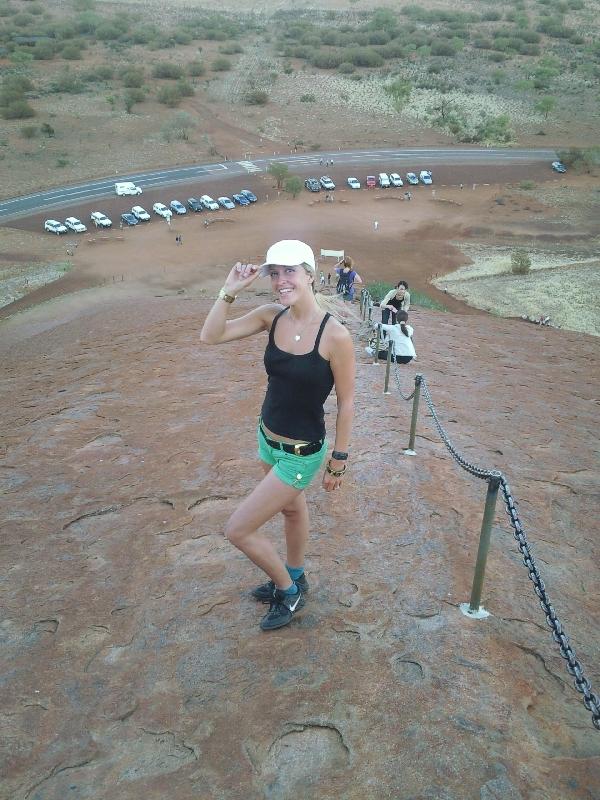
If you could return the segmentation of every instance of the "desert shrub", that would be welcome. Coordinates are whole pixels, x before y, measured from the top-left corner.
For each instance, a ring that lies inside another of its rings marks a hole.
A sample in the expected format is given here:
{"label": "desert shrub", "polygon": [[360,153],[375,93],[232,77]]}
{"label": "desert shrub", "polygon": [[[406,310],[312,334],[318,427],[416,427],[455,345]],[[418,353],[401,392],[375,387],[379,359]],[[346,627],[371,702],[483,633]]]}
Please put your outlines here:
{"label": "desert shrub", "polygon": [[[516,275],[525,275],[529,273],[531,268],[531,260],[527,252],[521,249],[517,249],[512,252],[511,257],[511,272]],[[411,300],[412,298],[412,292],[411,294]]]}
{"label": "desert shrub", "polygon": [[16,26],[20,28],[26,28],[33,24],[35,20],[33,16],[25,12],[17,13],[12,17],[12,23]]}
{"label": "desert shrub", "polygon": [[56,161],[56,166],[60,168],[64,168],[64,167],[68,166],[69,162],[68,158],[65,156],[59,156]]}
{"label": "desert shrub", "polygon": [[4,119],[23,119],[35,116],[35,111],[23,97],[22,99],[12,100],[7,104],[0,107],[0,113]]}
{"label": "desert shrub", "polygon": [[100,24],[95,31],[96,38],[103,42],[117,41],[122,36],[122,31],[117,24],[111,21],[107,21]]}
{"label": "desert shrub", "polygon": [[327,50],[329,51],[314,51],[310,59],[310,64],[320,69],[336,69],[345,59],[345,55],[343,51]]}
{"label": "desert shrub", "polygon": [[353,81],[358,82],[362,81],[362,75],[359,73],[354,73],[348,76],[348,79]]}
{"label": "desert shrub", "polygon": [[559,151],[557,154],[559,159],[562,163],[578,172],[582,172],[593,173],[598,165],[600,165],[600,148],[571,148],[567,150]]}
{"label": "desert shrub", "polygon": [[492,141],[505,143],[512,140],[513,134],[510,124],[510,117],[506,114],[502,114],[494,117],[489,117],[485,119],[477,126],[475,134],[478,141]]}
{"label": "desert shrub", "polygon": [[530,180],[524,180],[519,183],[519,189],[528,191],[534,189],[536,185],[534,181]]}
{"label": "desert shrub", "polygon": [[188,81],[184,79],[180,79],[176,85],[178,90],[181,97],[189,97],[194,96],[195,90],[193,86]]}
{"label": "desert shrub", "polygon": [[188,74],[192,77],[199,77],[204,75],[206,71],[206,68],[203,62],[198,60],[188,62],[187,69]]}
{"label": "desert shrub", "polygon": [[20,134],[22,138],[27,139],[32,139],[36,137],[39,131],[38,127],[34,125],[25,125],[20,130]]}
{"label": "desert shrub", "polygon": [[144,101],[146,98],[145,92],[140,88],[134,88],[136,87],[128,89],[125,93],[124,98],[124,105],[127,113],[131,113],[133,106],[139,103]]}
{"label": "desert shrub", "polygon": [[383,57],[376,51],[370,48],[355,48],[347,52],[344,60],[348,60],[356,66],[363,67],[381,67],[385,63]]}
{"label": "desert shrub", "polygon": [[239,54],[243,52],[242,46],[236,42],[223,44],[219,48],[219,52],[226,55],[230,55]]}
{"label": "desert shrub", "polygon": [[353,73],[356,69],[354,65],[349,62],[343,62],[338,66],[338,71],[342,74],[349,74]]}
{"label": "desert shrub", "polygon": [[224,57],[218,57],[213,60],[211,67],[213,71],[217,72],[224,71],[228,71],[231,69],[232,65],[230,60]]}
{"label": "desert shrub", "polygon": [[244,102],[248,105],[257,105],[262,106],[267,104],[269,100],[269,96],[267,92],[263,90],[257,89],[251,89],[245,93],[244,98]]}
{"label": "desert shrub", "polygon": [[171,85],[165,85],[160,88],[157,94],[157,101],[160,103],[172,108],[178,106],[182,98],[177,85]]}
{"label": "desert shrub", "polygon": [[77,94],[83,92],[85,88],[84,83],[79,75],[70,71],[67,66],[55,79],[50,86],[50,90],[55,93]]}
{"label": "desert shrub", "polygon": [[56,45],[54,41],[47,39],[49,40],[42,40],[37,42],[32,49],[32,53],[35,60],[51,60],[54,56],[56,52]]}
{"label": "desert shrub", "polygon": [[70,60],[82,60],[82,50],[81,45],[71,42],[63,46],[61,51],[61,55],[63,59]]}
{"label": "desert shrub", "polygon": [[136,88],[138,89],[142,87],[144,83],[144,72],[142,68],[138,67],[128,67],[121,75],[121,79],[125,88]]}
{"label": "desert shrub", "polygon": [[132,30],[129,35],[130,41],[134,44],[149,44],[159,33],[157,29],[154,25],[144,25]]}
{"label": "desert shrub", "polygon": [[153,67],[152,76],[156,78],[163,79],[177,80],[183,77],[184,73],[184,69],[181,65],[170,62],[160,62]]}
{"label": "desert shrub", "polygon": [[500,12],[493,10],[489,10],[484,12],[483,13],[481,19],[484,21],[497,21],[501,19],[501,15]]}
{"label": "desert shrub", "polygon": [[409,81],[398,78],[391,83],[384,85],[384,90],[392,99],[396,107],[399,108],[407,102],[410,97],[412,89],[411,84]]}
{"label": "desert shrub", "polygon": [[455,55],[455,50],[453,46],[450,42],[446,40],[439,39],[432,42],[431,47],[431,56],[441,56],[450,57]]}
{"label": "desert shrub", "polygon": [[300,96],[300,102],[307,103],[312,103],[316,102],[316,96],[311,93],[307,93]]}
{"label": "desert shrub", "polygon": [[110,80],[114,74],[114,68],[108,65],[99,65],[81,74],[81,79],[89,83]]}

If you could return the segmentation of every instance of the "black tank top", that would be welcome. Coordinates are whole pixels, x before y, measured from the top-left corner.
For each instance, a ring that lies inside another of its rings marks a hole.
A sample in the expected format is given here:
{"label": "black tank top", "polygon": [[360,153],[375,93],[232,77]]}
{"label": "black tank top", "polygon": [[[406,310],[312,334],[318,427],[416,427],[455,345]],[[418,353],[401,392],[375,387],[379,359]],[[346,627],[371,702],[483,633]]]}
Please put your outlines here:
{"label": "black tank top", "polygon": [[324,412],[324,404],[333,387],[334,381],[330,363],[319,354],[318,349],[322,334],[330,314],[326,313],[320,325],[313,350],[305,354],[295,355],[277,348],[274,339],[275,326],[280,316],[289,309],[285,308],[273,319],[264,356],[265,367],[268,377],[268,386],[261,413],[265,426],[275,434],[293,439],[311,442],[323,439],[325,435]]}

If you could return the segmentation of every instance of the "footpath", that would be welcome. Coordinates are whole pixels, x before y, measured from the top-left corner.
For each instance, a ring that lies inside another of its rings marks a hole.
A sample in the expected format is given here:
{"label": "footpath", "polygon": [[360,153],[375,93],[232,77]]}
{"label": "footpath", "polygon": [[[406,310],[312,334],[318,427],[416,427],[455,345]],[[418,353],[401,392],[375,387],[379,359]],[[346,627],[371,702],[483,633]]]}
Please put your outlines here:
{"label": "footpath", "polygon": [[[266,635],[257,627],[264,610],[248,594],[262,576],[222,538],[223,521],[261,476],[255,457],[255,424],[265,385],[260,338],[217,348],[201,346],[199,333],[209,300],[165,297],[115,302],[0,347],[2,387],[3,592],[2,690],[4,757],[0,797],[15,800],[315,800],[597,800],[600,783],[600,733],[596,731],[550,634],[499,498],[482,596],[488,619],[467,619],[458,608],[470,595],[486,488],[485,483],[469,476],[448,456],[422,400],[413,457],[406,457],[411,407],[396,394],[383,395],[384,364],[374,366],[357,337],[357,411],[346,487],[329,496],[316,484],[307,492],[313,525],[306,570],[312,586],[305,609],[288,628]],[[600,339],[516,321],[410,309],[419,361],[400,370],[407,393],[417,372],[424,374],[444,427],[470,462],[502,470],[510,484],[547,590],[596,693],[600,685],[600,593],[597,401]],[[336,399],[329,398],[326,423],[332,431]],[[266,529],[280,542],[282,530],[275,523]],[[257,302],[239,300],[240,310]]]}

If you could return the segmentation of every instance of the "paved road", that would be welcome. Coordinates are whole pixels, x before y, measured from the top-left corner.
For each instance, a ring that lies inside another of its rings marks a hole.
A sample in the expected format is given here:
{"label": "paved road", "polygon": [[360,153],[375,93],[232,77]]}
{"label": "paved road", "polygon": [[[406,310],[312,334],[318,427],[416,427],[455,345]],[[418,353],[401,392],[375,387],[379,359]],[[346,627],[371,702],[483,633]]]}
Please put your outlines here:
{"label": "paved road", "polygon": [[[246,159],[205,165],[199,165],[122,175],[91,181],[75,186],[58,188],[0,202],[0,222],[6,222],[12,218],[33,215],[45,209],[72,205],[79,201],[87,201],[100,197],[115,197],[114,184],[118,181],[132,181],[144,190],[188,182],[204,177],[212,179],[221,177],[228,178],[266,171],[272,162],[284,163],[294,172],[306,173],[315,172],[322,162],[333,160],[334,167],[346,166],[348,173],[364,171],[366,166],[374,172],[385,166],[385,171],[403,171],[407,169],[422,169],[442,163],[447,164],[499,165],[550,162],[556,158],[555,151],[547,149],[504,149],[412,148],[408,149],[389,149],[324,153],[278,154],[253,158],[251,153],[246,154]],[[324,167],[319,172],[323,175]]]}

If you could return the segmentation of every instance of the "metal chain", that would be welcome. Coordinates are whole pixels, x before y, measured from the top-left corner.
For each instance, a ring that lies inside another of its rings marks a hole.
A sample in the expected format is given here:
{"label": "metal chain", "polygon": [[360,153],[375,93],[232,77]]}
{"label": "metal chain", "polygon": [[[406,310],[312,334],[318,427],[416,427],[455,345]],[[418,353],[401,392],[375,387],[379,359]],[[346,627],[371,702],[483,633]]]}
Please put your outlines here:
{"label": "metal chain", "polygon": [[395,347],[395,343],[391,342],[392,350],[392,361],[394,369],[394,374],[397,386],[398,392],[404,401],[409,401],[414,397],[415,391],[414,389],[409,395],[405,395],[402,390],[401,382],[400,377],[400,372],[396,358]]}
{"label": "metal chain", "polygon": [[423,394],[443,443],[460,466],[471,474],[482,479],[499,478],[505,502],[506,511],[525,566],[553,636],[554,641],[558,644],[561,655],[566,662],[567,671],[574,677],[575,688],[583,695],[584,706],[591,713],[593,726],[600,731],[600,697],[592,691],[591,684],[584,675],[583,668],[570,645],[569,640],[546,592],[545,585],[538,570],[523,528],[518,516],[515,503],[505,476],[500,472],[493,470],[486,470],[471,464],[458,452],[450,440],[437,415],[425,377],[417,374],[414,382],[421,385]]}

